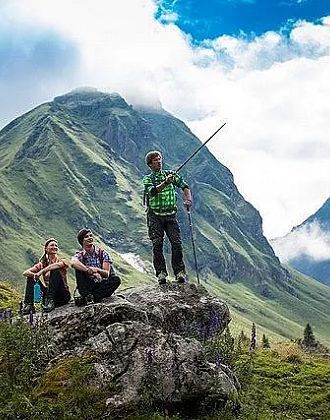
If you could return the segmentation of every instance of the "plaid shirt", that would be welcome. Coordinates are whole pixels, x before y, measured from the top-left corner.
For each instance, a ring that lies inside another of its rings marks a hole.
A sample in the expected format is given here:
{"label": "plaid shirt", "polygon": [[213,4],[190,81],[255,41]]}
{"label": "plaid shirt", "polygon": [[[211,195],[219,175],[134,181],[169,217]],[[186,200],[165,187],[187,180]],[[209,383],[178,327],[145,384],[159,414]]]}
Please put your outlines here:
{"label": "plaid shirt", "polygon": [[163,216],[175,214],[177,210],[176,203],[176,194],[175,187],[183,189],[189,186],[187,184],[181,176],[176,173],[174,182],[166,186],[163,190],[152,196],[151,192],[155,187],[165,180],[167,175],[171,173],[171,171],[163,170],[155,171],[143,177],[143,182],[145,189],[145,191],[148,196],[148,207],[157,215],[163,215]]}
{"label": "plaid shirt", "polygon": [[[94,246],[93,245],[92,252],[87,252],[87,251],[83,249],[79,251],[78,250],[74,256],[74,257],[78,259],[81,263],[87,266],[94,267],[102,268],[102,265],[100,259],[99,248],[98,248]],[[112,265],[112,260],[111,255],[104,250],[102,250],[103,254],[103,262],[108,262]]]}

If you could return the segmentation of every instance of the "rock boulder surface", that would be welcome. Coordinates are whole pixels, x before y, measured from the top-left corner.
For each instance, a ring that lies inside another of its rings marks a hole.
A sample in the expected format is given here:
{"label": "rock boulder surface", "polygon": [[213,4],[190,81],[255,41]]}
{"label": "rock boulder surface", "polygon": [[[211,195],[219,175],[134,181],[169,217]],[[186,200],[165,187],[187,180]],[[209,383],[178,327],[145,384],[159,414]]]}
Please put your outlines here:
{"label": "rock boulder surface", "polygon": [[203,342],[217,333],[221,333],[230,321],[230,314],[227,305],[219,299],[209,295],[203,287],[192,284],[182,285],[175,284],[164,286],[149,286],[129,289],[100,303],[80,308],[70,305],[55,310],[49,315],[48,322],[51,341],[51,353],[54,361],[73,355],[82,356],[88,354],[93,355],[94,375],[91,381],[97,387],[111,390],[106,402],[109,415],[121,418],[144,407],[183,412],[197,412],[201,407],[218,406],[229,399],[236,398],[239,387],[239,383],[228,367],[211,363],[206,359],[203,349]]}

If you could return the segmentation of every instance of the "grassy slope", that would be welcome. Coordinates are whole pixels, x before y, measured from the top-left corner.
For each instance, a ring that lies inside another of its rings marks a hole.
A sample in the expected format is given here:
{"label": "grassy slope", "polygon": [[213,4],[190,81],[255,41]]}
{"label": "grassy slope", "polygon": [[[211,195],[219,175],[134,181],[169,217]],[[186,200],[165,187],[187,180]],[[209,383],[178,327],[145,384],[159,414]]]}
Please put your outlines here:
{"label": "grassy slope", "polygon": [[312,326],[318,340],[329,346],[330,342],[330,310],[329,306],[330,296],[330,288],[302,274],[290,269],[293,279],[293,285],[297,296],[278,288],[272,289],[273,297],[269,299],[255,294],[252,289],[242,282],[230,284],[213,277],[208,278],[205,285],[210,292],[219,296],[230,305],[233,320],[231,328],[236,333],[241,329],[250,334],[252,321],[256,323],[259,341],[264,332],[273,342],[282,339],[293,339],[302,337],[305,325],[309,322]]}
{"label": "grassy slope", "polygon": [[330,363],[328,358],[317,355],[309,355],[287,345],[279,345],[271,350],[258,350],[254,355],[247,385],[243,388],[242,401],[242,412],[238,419],[250,420],[255,419],[263,420],[276,419],[284,419],[296,420],[311,419],[328,420],[330,416],[330,393],[329,389],[330,379]]}

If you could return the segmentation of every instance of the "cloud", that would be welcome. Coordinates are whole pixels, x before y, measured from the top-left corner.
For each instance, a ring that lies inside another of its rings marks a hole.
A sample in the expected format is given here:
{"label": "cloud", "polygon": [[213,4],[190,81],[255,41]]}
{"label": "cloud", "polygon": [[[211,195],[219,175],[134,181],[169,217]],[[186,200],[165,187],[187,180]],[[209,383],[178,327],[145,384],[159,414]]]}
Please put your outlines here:
{"label": "cloud", "polygon": [[49,90],[54,88],[69,89],[75,81],[79,63],[79,55],[78,46],[54,30],[46,27],[36,27],[30,22],[22,23],[3,18],[3,14],[0,14],[0,122],[0,126],[6,121],[49,98]]}
{"label": "cloud", "polygon": [[330,232],[324,231],[318,222],[312,222],[312,223],[304,225],[296,229],[286,236],[282,238],[274,240],[272,243],[275,252],[283,263],[289,263],[291,261],[300,257],[304,257],[315,262],[330,260]]}
{"label": "cloud", "polygon": [[75,49],[73,45],[50,31],[39,32],[27,27],[23,30],[14,26],[6,29],[1,28],[0,33],[0,78],[10,78],[13,80],[23,79],[26,74],[30,75],[34,74],[37,78],[48,73],[52,76],[63,77],[66,71],[71,70],[72,57],[75,53]]}
{"label": "cloud", "polygon": [[119,91],[123,95],[130,100],[154,101],[158,100],[159,94],[158,90],[159,78],[174,67],[179,57],[179,62],[189,62],[189,58],[192,54],[187,37],[173,24],[163,24],[155,19],[156,5],[150,0],[124,0],[120,2],[101,0],[96,2],[91,0],[67,2],[63,0],[59,0],[56,4],[50,1],[32,0],[28,3],[14,0],[11,4],[11,15],[15,17],[15,23],[26,25],[32,21],[37,28],[51,28],[78,48],[80,54],[79,73],[75,75],[76,85],[93,85],[103,89]]}
{"label": "cloud", "polygon": [[[312,213],[329,197],[330,173],[330,149],[328,140],[330,107],[330,40],[330,17],[325,17],[318,23],[299,21],[278,32],[268,32],[258,37],[220,37],[197,44],[175,25],[176,17],[164,14],[163,22],[156,19],[157,4],[151,0],[74,0],[70,1],[30,0],[10,0],[0,4],[0,26],[2,33],[6,33],[6,48],[0,66],[11,70],[16,62],[22,63],[17,72],[0,73],[0,113],[7,121],[23,111],[79,86],[94,86],[102,90],[117,91],[131,103],[157,104],[161,101],[164,108],[185,121],[203,141],[226,119],[228,125],[210,144],[211,151],[231,169],[241,193],[263,214],[265,232],[268,237],[281,236]],[[41,45],[47,45],[47,55],[42,55],[45,48]]]}
{"label": "cloud", "polygon": [[[330,54],[330,17],[324,17],[319,24],[316,24],[304,21],[298,21],[279,32],[269,31],[262,35],[254,38],[243,33],[238,37],[224,35],[212,40],[204,40],[203,45],[207,48],[211,48],[215,53],[215,58],[224,61],[229,71],[240,71],[263,70],[271,68],[274,64],[286,62],[293,59],[304,58],[316,59]],[[286,34],[289,30],[289,36]]]}

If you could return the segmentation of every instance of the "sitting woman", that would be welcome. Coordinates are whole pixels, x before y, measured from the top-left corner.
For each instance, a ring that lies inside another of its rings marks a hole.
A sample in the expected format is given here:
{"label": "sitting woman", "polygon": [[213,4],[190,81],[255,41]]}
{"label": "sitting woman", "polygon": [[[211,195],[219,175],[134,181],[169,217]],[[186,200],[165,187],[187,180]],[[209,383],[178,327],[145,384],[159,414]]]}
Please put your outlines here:
{"label": "sitting woman", "polygon": [[[67,273],[68,265],[64,259],[59,258],[58,253],[58,242],[53,238],[49,238],[44,245],[44,252],[38,263],[25,271],[23,275],[27,277],[23,311],[23,314],[27,314],[35,311],[34,304],[34,287],[36,283],[38,283],[42,292],[43,298],[43,308],[46,312],[50,312],[56,307],[61,306],[68,303],[71,298],[67,281]],[[41,275],[43,277],[44,283],[40,280]]]}

